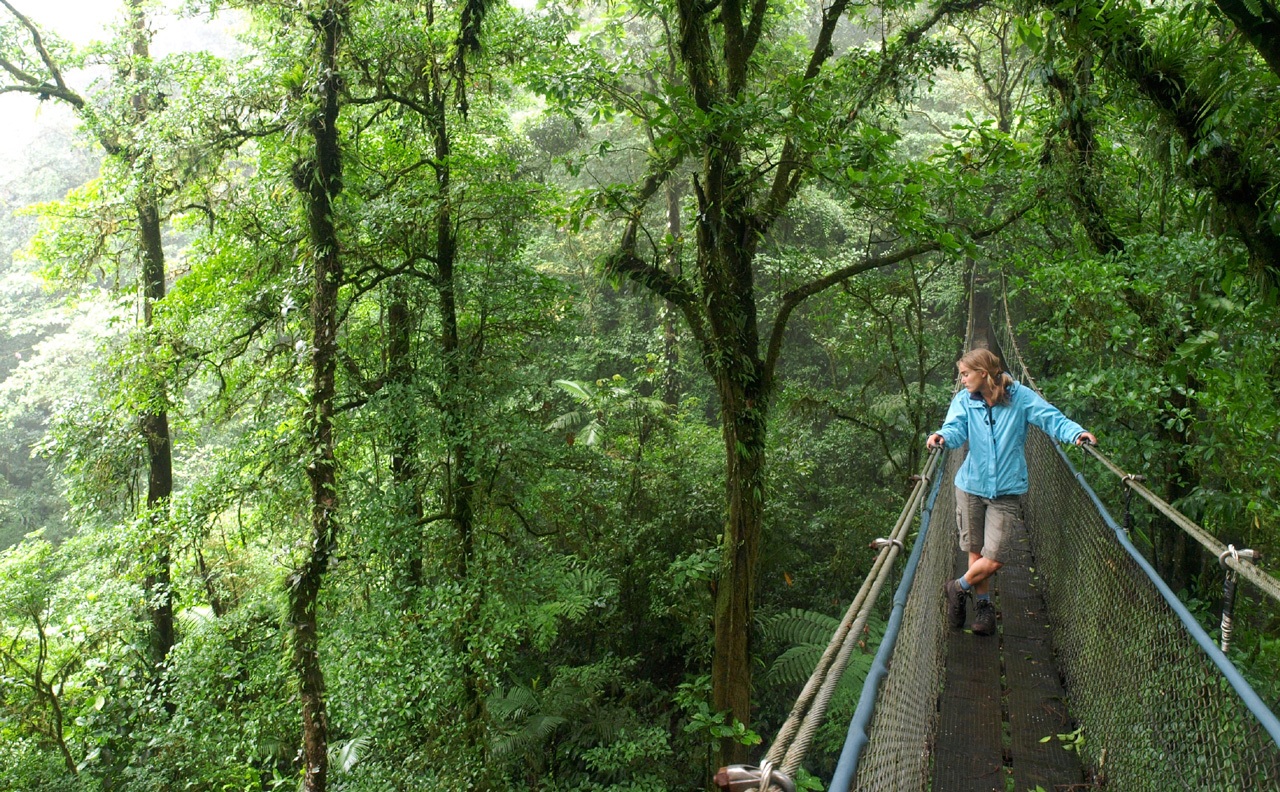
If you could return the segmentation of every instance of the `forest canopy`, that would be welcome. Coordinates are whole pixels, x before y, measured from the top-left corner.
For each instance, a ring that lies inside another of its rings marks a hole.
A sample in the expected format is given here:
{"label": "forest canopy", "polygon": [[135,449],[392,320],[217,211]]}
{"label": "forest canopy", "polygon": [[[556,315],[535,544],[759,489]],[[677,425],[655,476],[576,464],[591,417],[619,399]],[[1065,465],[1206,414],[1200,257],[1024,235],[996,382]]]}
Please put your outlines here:
{"label": "forest canopy", "polygon": [[[504,3],[497,0],[124,0],[90,41],[35,3],[0,1],[0,101],[40,130],[0,155],[0,790],[697,790],[722,763],[758,761],[874,557],[868,545],[890,529],[950,399],[970,306],[1006,298],[1022,352],[1048,397],[1096,434],[1109,455],[1225,543],[1280,553],[1280,12],[1271,0],[819,2],[708,0]],[[1206,625],[1216,621],[1222,572],[1170,522],[1139,509],[1132,532],[1138,547]],[[1280,613],[1242,595],[1230,658],[1274,711],[1280,704]],[[887,611],[871,621],[799,779],[813,789],[830,774]],[[1119,503],[1122,487],[1080,459],[1105,501]]]}

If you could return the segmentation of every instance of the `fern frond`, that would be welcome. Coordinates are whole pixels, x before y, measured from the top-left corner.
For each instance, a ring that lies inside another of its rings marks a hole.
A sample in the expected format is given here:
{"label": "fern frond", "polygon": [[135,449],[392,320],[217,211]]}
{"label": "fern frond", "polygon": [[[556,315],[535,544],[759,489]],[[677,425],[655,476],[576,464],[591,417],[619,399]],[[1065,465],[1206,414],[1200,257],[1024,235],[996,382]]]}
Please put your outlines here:
{"label": "fern frond", "polygon": [[798,646],[794,646],[783,652],[771,665],[768,674],[769,683],[777,683],[788,686],[805,682],[816,666],[825,649],[825,645],[803,644]]}
{"label": "fern frond", "polygon": [[585,426],[580,435],[582,443],[588,446],[599,445],[603,438],[603,434],[602,427],[599,421],[593,420]]}
{"label": "fern frond", "polygon": [[571,411],[559,416],[555,419],[546,427],[548,431],[560,431],[565,430],[572,431],[576,431],[590,420],[591,413],[581,410]]}
{"label": "fern frond", "polygon": [[764,627],[766,635],[779,642],[792,645],[813,644],[826,645],[840,624],[839,619],[820,613],[796,608],[792,608],[773,617]]}
{"label": "fern frond", "polygon": [[520,685],[515,685],[505,695],[500,686],[488,698],[486,704],[488,711],[500,720],[506,720],[536,711],[540,707],[536,696],[532,690]]}
{"label": "fern frond", "polygon": [[372,741],[371,735],[365,735],[358,735],[348,740],[329,744],[327,753],[330,767],[335,768],[338,774],[347,774],[360,762]]}
{"label": "fern frond", "polygon": [[496,736],[491,742],[491,749],[494,756],[501,756],[531,753],[542,745],[554,732],[559,726],[567,722],[565,717],[539,713],[530,717],[519,731],[506,735]]}
{"label": "fern frond", "polygon": [[586,382],[567,380],[556,380],[552,383],[559,387],[570,395],[576,400],[585,403],[589,402],[594,398],[595,394],[594,388]]}

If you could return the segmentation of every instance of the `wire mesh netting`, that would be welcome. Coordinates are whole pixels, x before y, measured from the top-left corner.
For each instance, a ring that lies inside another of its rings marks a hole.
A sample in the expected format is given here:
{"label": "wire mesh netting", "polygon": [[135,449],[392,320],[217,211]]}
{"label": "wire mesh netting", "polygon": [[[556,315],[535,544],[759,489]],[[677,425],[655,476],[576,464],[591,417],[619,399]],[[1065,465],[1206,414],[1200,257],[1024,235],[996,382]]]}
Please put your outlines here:
{"label": "wire mesh netting", "polygon": [[[1033,549],[1045,579],[1044,592],[1072,711],[1086,734],[1084,755],[1100,777],[1120,789],[1280,790],[1280,748],[1257,720],[1136,561],[1117,540],[1113,530],[1050,439],[1034,428],[1026,444],[1031,487],[1024,503]],[[1021,357],[1003,287],[991,323],[1005,365],[1020,381],[1036,387]]]}
{"label": "wire mesh netting", "polygon": [[[1049,437],[1032,428],[1027,445],[1030,491],[1022,503],[1072,717],[1082,727],[1081,759],[1104,788],[1122,790],[1194,790],[1201,792],[1280,789],[1280,750],[1112,530]],[[956,558],[953,476],[962,456],[951,453],[890,669],[878,695],[868,744],[857,767],[856,790],[926,790],[929,786],[947,631],[940,589]]]}
{"label": "wire mesh netting", "polygon": [[1128,790],[1280,790],[1280,750],[1132,556],[1124,548],[1050,439],[1034,429],[1026,443],[1031,488],[1023,503],[1072,714],[1084,729],[1083,759],[1113,788]]}
{"label": "wire mesh netting", "polygon": [[954,475],[964,456],[958,452],[948,452],[943,481],[935,503],[915,579],[903,613],[903,620],[890,668],[876,701],[875,717],[868,733],[870,739],[859,764],[856,786],[858,790],[910,790],[927,788],[930,772],[932,746],[938,723],[937,700],[942,681],[944,648],[948,630],[939,601],[940,586],[954,567],[956,546]]}

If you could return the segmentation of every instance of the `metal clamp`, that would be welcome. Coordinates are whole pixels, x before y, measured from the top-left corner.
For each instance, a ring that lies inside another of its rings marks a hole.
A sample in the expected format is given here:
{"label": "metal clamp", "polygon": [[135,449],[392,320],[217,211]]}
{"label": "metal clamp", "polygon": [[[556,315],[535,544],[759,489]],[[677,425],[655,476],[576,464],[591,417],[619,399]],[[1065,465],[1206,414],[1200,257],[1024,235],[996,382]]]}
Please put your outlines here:
{"label": "metal clamp", "polygon": [[1261,558],[1261,553],[1252,549],[1242,549],[1238,550],[1235,546],[1229,544],[1227,548],[1219,556],[1219,563],[1224,568],[1229,568],[1225,560],[1229,555],[1233,560],[1238,561],[1241,559],[1250,560],[1256,560]]}
{"label": "metal clamp", "polygon": [[788,792],[796,792],[795,783],[788,775],[774,768],[771,762],[766,760],[761,767],[742,765],[732,765],[720,768],[713,779],[715,786],[722,792],[752,792],[756,790],[767,792],[772,788]]}

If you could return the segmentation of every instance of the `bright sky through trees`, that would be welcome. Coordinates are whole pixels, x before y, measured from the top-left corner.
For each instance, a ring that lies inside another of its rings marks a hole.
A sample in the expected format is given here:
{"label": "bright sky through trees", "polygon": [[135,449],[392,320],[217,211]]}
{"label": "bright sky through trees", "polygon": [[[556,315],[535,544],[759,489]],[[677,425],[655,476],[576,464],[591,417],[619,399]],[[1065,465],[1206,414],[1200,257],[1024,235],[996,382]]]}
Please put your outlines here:
{"label": "bright sky through trees", "polygon": [[[123,6],[114,3],[89,0],[15,0],[13,6],[46,31],[51,31],[80,47],[110,36],[109,26],[123,19]],[[174,52],[206,48],[223,55],[236,45],[225,32],[227,25],[222,19],[232,17],[230,12],[211,25],[207,20],[166,16],[153,17],[152,26],[155,33],[151,48],[152,56],[158,58]],[[41,129],[48,129],[48,124],[66,124],[73,114],[67,106],[50,101],[39,103],[22,94],[0,94],[0,137],[10,151],[22,149]],[[67,74],[72,85],[83,90],[93,79],[92,71],[80,71]]]}

